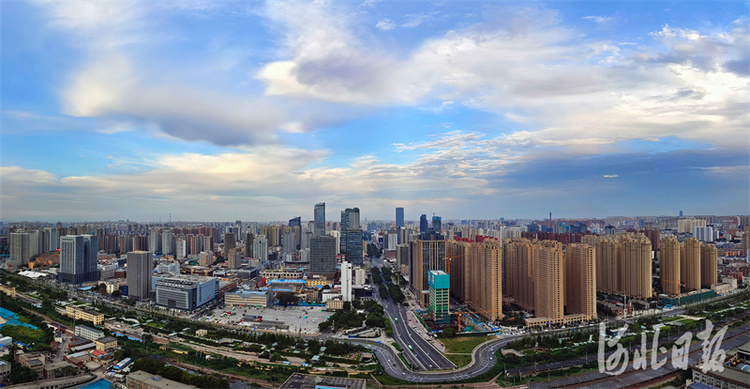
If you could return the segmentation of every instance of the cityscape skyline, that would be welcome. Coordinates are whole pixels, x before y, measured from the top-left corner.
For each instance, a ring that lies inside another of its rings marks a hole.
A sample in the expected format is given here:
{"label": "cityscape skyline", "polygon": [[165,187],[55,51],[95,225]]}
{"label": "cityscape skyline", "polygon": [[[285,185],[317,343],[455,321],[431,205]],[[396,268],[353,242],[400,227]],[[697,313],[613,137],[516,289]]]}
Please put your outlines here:
{"label": "cityscape skyline", "polygon": [[358,205],[364,219],[392,219],[394,207],[405,207],[407,219],[436,212],[446,219],[527,218],[552,212],[563,218],[677,214],[747,214],[750,210],[749,116],[750,58],[747,3],[595,2],[512,3],[474,2],[270,2],[248,4],[233,2],[12,2],[4,3],[0,16],[2,37],[0,94],[3,104],[0,114],[0,220],[168,220],[283,220],[292,215],[310,215],[309,205],[325,200],[330,210],[326,220],[337,220],[337,211]]}

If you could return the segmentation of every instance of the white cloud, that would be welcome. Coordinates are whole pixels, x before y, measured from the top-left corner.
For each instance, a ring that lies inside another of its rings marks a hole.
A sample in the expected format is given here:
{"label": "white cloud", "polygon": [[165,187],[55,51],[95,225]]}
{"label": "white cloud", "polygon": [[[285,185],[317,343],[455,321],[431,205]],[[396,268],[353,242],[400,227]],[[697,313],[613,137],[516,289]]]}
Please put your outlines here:
{"label": "white cloud", "polygon": [[607,178],[617,178],[620,176],[616,174],[610,174],[608,175],[602,175],[602,177]]}
{"label": "white cloud", "polygon": [[386,18],[379,20],[376,24],[376,28],[377,28],[384,31],[389,31],[396,27],[396,24],[390,19]]}
{"label": "white cloud", "polygon": [[590,20],[594,22],[599,24],[608,23],[614,20],[615,19],[611,17],[599,16],[585,16],[581,18],[585,20]]}

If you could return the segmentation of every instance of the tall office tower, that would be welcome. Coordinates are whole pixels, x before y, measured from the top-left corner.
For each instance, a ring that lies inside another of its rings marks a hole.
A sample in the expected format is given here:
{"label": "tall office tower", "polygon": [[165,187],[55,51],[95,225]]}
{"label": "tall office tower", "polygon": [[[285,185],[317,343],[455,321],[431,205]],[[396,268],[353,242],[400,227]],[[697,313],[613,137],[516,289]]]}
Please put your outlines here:
{"label": "tall office tower", "polygon": [[562,244],[558,242],[545,241],[535,243],[533,247],[535,285],[534,298],[534,304],[535,316],[539,318],[561,319],[564,315],[564,276]]}
{"label": "tall office tower", "polygon": [[587,320],[597,319],[596,292],[596,255],[595,248],[586,244],[569,244],[565,253],[565,285],[566,303],[569,314],[581,314],[586,315]]}
{"label": "tall office tower", "polygon": [[428,228],[427,214],[422,214],[420,217],[420,228],[419,232],[422,233],[423,233],[427,232]]}
{"label": "tall office tower", "polygon": [[151,251],[155,255],[162,254],[162,247],[161,232],[158,227],[149,228],[148,238],[149,242],[149,247],[148,251]]}
{"label": "tall office tower", "polygon": [[333,276],[336,271],[336,253],[335,249],[336,243],[336,238],[326,235],[324,236],[313,236],[310,241],[310,270],[313,274],[317,274],[329,276]]}
{"label": "tall office tower", "polygon": [[148,251],[148,237],[146,236],[141,235],[137,235],[132,237],[132,251]]}
{"label": "tall office tower", "polygon": [[396,262],[397,270],[403,273],[407,273],[402,269],[402,265],[403,266],[409,267],[409,244],[398,244],[396,251]]}
{"label": "tall office tower", "polygon": [[700,241],[694,237],[686,239],[681,245],[680,260],[680,281],[684,284],[686,291],[696,290],[700,290],[701,286],[701,252]]}
{"label": "tall office tower", "polygon": [[170,255],[174,254],[173,244],[174,240],[174,233],[170,230],[163,230],[161,234],[162,242],[161,246],[162,248],[162,254],[166,255]]}
{"label": "tall office tower", "polygon": [[326,203],[323,202],[315,204],[314,209],[314,236],[321,237],[325,235],[326,226],[325,213],[325,204]]}
{"label": "tall office tower", "polygon": [[359,208],[352,208],[344,210],[348,216],[345,242],[346,246],[345,252],[346,254],[346,260],[353,265],[359,266],[363,264],[363,232],[360,225],[360,213]]}
{"label": "tall office tower", "polygon": [[224,233],[223,240],[224,240],[224,244],[223,257],[226,259],[228,255],[229,250],[230,250],[236,247],[236,241],[235,234],[233,233]]}
{"label": "tall office tower", "polygon": [[428,310],[433,316],[434,321],[437,323],[449,323],[450,321],[449,307],[450,283],[450,276],[443,271],[437,270],[431,270],[428,274],[428,285],[429,289],[428,298]]}
{"label": "tall office tower", "polygon": [[535,279],[534,274],[533,247],[532,243],[528,239],[522,238],[514,238],[510,239],[505,239],[503,245],[503,267],[502,271],[503,279],[503,285],[506,291],[506,294],[514,298],[516,304],[528,311],[534,310],[534,295],[535,289],[534,285]]}
{"label": "tall office tower", "polygon": [[259,235],[254,238],[253,249],[254,259],[258,259],[262,262],[268,261],[268,241],[265,235]]}
{"label": "tall office tower", "polygon": [[10,258],[16,261],[20,261],[24,265],[28,263],[31,256],[30,253],[30,249],[29,234],[24,232],[17,232],[13,233],[10,233],[9,239],[10,251]]}
{"label": "tall office tower", "polygon": [[442,226],[441,217],[439,216],[433,216],[432,219],[432,228],[435,232],[439,232],[442,230]]}
{"label": "tall office tower", "polygon": [[718,256],[717,247],[712,244],[701,244],[701,286],[704,288],[709,288],[714,284],[718,282]]}
{"label": "tall office tower", "polygon": [[296,237],[294,233],[290,231],[285,233],[282,237],[282,252],[284,256],[289,255],[296,256]]}
{"label": "tall office tower", "polygon": [[644,234],[627,233],[619,236],[620,241],[619,276],[621,287],[621,293],[629,296],[643,298],[649,298],[653,296],[652,279],[652,260],[651,243]]}
{"label": "tall office tower", "polygon": [[61,238],[61,249],[59,279],[61,282],[79,284],[98,280],[98,269],[97,252],[98,244],[96,236],[90,235],[69,235]]}
{"label": "tall office tower", "polygon": [[425,240],[417,239],[412,242],[412,248],[410,268],[410,281],[412,289],[418,300],[422,306],[426,306],[427,302],[427,296],[425,292],[428,290],[428,272],[431,270],[440,270],[445,271],[445,267],[446,257],[444,240]]}
{"label": "tall office tower", "polygon": [[346,302],[352,302],[352,264],[344,260],[341,265],[341,286],[342,300]]}
{"label": "tall office tower", "polygon": [[404,227],[405,225],[404,212],[404,208],[402,207],[398,207],[394,210],[396,210],[396,227]]}
{"label": "tall office tower", "polygon": [[294,248],[299,248],[301,241],[301,236],[302,228],[301,217],[295,217],[297,218],[290,219],[289,222],[289,227],[291,227],[295,235],[295,243],[296,247]]}
{"label": "tall office tower", "polygon": [[675,237],[670,236],[661,239],[659,254],[659,259],[661,286],[663,293],[670,295],[680,295],[681,276],[680,271],[680,243]]}
{"label": "tall office tower", "polygon": [[245,235],[245,256],[248,257],[252,258],[253,256],[253,243],[255,236],[253,232],[247,232]]}
{"label": "tall office tower", "polygon": [[128,296],[141,301],[150,298],[151,292],[151,282],[153,267],[153,260],[152,253],[147,251],[134,251],[127,254],[127,274]]}
{"label": "tall office tower", "polygon": [[619,276],[620,262],[619,253],[620,255],[620,243],[614,236],[608,235],[600,237],[585,237],[587,242],[595,247],[597,275],[597,290],[609,293],[620,293],[621,288]]}
{"label": "tall office tower", "polygon": [[352,210],[348,208],[342,211],[341,210],[340,233],[340,249],[339,253],[345,255],[346,255],[346,236],[348,228],[349,222],[349,212]]}

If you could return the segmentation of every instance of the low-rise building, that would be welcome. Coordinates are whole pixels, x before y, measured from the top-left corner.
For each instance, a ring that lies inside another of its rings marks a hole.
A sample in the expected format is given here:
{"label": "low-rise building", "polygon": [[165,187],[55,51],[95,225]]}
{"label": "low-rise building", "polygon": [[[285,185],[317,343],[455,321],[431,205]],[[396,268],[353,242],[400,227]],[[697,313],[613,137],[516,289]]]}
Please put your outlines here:
{"label": "low-rise building", "polygon": [[100,330],[96,329],[83,325],[79,325],[75,327],[74,335],[93,341],[95,341],[100,338],[104,337],[104,332]]}
{"label": "low-rise building", "polygon": [[100,351],[104,351],[106,353],[114,352],[117,348],[117,341],[115,338],[107,336],[108,337],[101,337],[95,341],[96,345],[96,350]]}
{"label": "low-rise building", "polygon": [[268,307],[273,304],[272,293],[271,291],[237,291],[239,292],[225,293],[225,304],[227,307],[240,306],[247,306]]}
{"label": "low-rise building", "polygon": [[329,310],[342,310],[344,307],[344,301],[339,299],[331,299],[326,301],[326,309]]}
{"label": "low-rise building", "polygon": [[4,381],[8,380],[11,372],[11,364],[3,360],[0,360],[0,381]]}
{"label": "low-rise building", "polygon": [[68,305],[65,309],[66,315],[77,320],[82,320],[91,322],[94,326],[100,326],[104,321],[104,314],[94,313],[88,312],[80,308],[76,307],[72,305]]}
{"label": "low-rise building", "polygon": [[46,360],[47,356],[45,353],[37,352],[28,353],[22,354],[18,356],[18,361],[21,365],[31,369],[37,373],[39,377],[43,376],[45,360]]}
{"label": "low-rise building", "polygon": [[130,389],[197,389],[196,386],[184,384],[139,370],[140,371],[133,372],[127,375],[126,380],[126,386]]}

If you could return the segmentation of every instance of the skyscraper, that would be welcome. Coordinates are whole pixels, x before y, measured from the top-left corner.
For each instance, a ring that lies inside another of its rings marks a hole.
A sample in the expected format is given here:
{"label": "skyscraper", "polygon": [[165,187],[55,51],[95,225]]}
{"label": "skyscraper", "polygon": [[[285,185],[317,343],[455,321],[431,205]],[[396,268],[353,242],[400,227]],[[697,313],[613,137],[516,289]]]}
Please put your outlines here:
{"label": "skyscraper", "polygon": [[312,273],[330,276],[334,275],[336,271],[336,240],[334,237],[326,235],[327,236],[313,236],[310,241],[310,270]]}
{"label": "skyscraper", "polygon": [[588,321],[597,317],[596,297],[596,267],[595,248],[586,244],[570,244],[567,248],[565,254],[565,283],[566,303],[569,314],[582,314],[586,315]]}
{"label": "skyscraper", "polygon": [[20,261],[21,264],[27,264],[31,256],[30,253],[30,234],[23,232],[17,232],[15,233],[10,233],[9,239],[10,251],[10,258],[17,261]]}
{"label": "skyscraper", "polygon": [[644,234],[628,233],[619,236],[620,241],[619,252],[620,250],[619,267],[618,271],[622,290],[620,293],[630,296],[642,298],[651,298],[653,293],[652,282],[652,260],[651,243]]}
{"label": "skyscraper", "polygon": [[259,235],[254,238],[253,244],[253,258],[264,262],[268,260],[268,241],[265,235]]}
{"label": "skyscraper", "polygon": [[418,239],[412,242],[412,260],[410,264],[410,280],[411,286],[420,303],[423,306],[427,305],[426,294],[422,292],[428,290],[428,272],[431,270],[440,270],[445,271],[445,260],[446,256],[444,240],[424,240]]}
{"label": "skyscraper", "polygon": [[352,302],[352,264],[344,260],[341,265],[341,286],[342,300],[346,302]]}
{"label": "skyscraper", "polygon": [[[363,232],[360,226],[360,213],[359,208],[348,208],[342,212],[342,241],[345,247],[341,250],[346,254],[346,259],[350,264],[357,265],[363,265]],[[344,231],[344,223],[346,228]]]}
{"label": "skyscraper", "polygon": [[441,217],[439,216],[433,216],[432,219],[432,228],[435,232],[439,232],[442,230],[442,226]]}
{"label": "skyscraper", "polygon": [[670,295],[680,295],[680,244],[675,237],[670,236],[661,239],[659,253],[660,280],[663,293]]}
{"label": "skyscraper", "polygon": [[681,244],[680,259],[680,281],[684,284],[686,291],[697,290],[701,289],[701,244],[699,240],[693,237],[687,239]]}
{"label": "skyscraper", "polygon": [[701,286],[704,288],[709,288],[714,284],[718,282],[718,256],[717,247],[712,244],[701,244]]}
{"label": "skyscraper", "polygon": [[153,266],[153,260],[152,253],[147,251],[134,251],[127,254],[127,274],[128,296],[135,299],[142,300],[150,298],[151,288],[151,282]]}
{"label": "skyscraper", "polygon": [[161,232],[161,237],[162,243],[161,245],[162,249],[162,254],[169,255],[174,254],[174,236],[171,230],[165,230]]}
{"label": "skyscraper", "polygon": [[533,249],[535,285],[534,299],[535,317],[540,318],[561,319],[564,315],[564,277],[562,244],[558,242],[547,241],[543,241],[534,245]]}
{"label": "skyscraper", "polygon": [[419,232],[422,233],[426,233],[429,227],[428,226],[427,216],[426,214],[422,214],[420,217],[420,228]]}
{"label": "skyscraper", "polygon": [[325,217],[325,202],[320,202],[322,203],[317,203],[314,207],[314,236],[321,237],[325,235],[326,224]]}
{"label": "skyscraper", "polygon": [[234,233],[224,233],[224,244],[223,257],[226,259],[228,256],[228,251],[236,247],[236,238]]}
{"label": "skyscraper", "polygon": [[404,208],[402,207],[398,207],[394,210],[396,210],[396,227],[403,227],[405,226],[404,213]]}
{"label": "skyscraper", "polygon": [[161,232],[158,227],[149,228],[148,237],[149,247],[148,251],[151,251],[154,255],[158,254],[162,254],[162,247]]}
{"label": "skyscraper", "polygon": [[61,238],[60,270],[59,275],[59,281],[68,283],[79,284],[98,280],[97,257],[97,252],[98,244],[97,237],[92,235],[71,235],[62,237]]}

